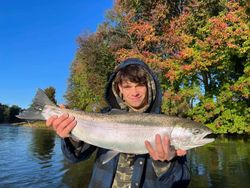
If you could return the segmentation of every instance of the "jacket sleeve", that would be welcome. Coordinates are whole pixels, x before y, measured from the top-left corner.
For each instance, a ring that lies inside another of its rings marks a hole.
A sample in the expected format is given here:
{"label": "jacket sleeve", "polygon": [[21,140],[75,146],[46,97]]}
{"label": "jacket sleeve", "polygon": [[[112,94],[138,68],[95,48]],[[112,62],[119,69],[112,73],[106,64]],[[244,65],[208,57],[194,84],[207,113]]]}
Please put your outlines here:
{"label": "jacket sleeve", "polygon": [[84,160],[88,159],[91,155],[96,149],[96,147],[83,142],[84,141],[75,141],[70,138],[63,138],[65,139],[61,139],[61,145],[62,151],[65,157],[70,161],[74,163]]}
{"label": "jacket sleeve", "polygon": [[189,182],[190,184],[190,179],[191,179],[189,167],[188,168],[186,158],[185,156],[183,157],[176,157],[169,162],[165,162],[157,161],[153,162],[153,167],[157,176],[159,181],[160,181],[164,184],[169,185],[173,185],[170,187],[176,188],[181,187],[183,188],[188,187]]}

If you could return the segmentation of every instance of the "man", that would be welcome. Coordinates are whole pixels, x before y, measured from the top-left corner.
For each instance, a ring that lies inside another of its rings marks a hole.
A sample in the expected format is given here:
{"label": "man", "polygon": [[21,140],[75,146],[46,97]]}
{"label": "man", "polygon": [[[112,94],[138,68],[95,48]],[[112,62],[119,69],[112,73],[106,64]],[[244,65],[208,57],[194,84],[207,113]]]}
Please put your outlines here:
{"label": "man", "polygon": [[[68,117],[68,113],[59,117],[53,116],[47,120],[46,124],[53,127],[56,132],[62,139],[62,150],[67,159],[73,162],[77,162],[89,158],[93,152],[97,150],[95,163],[89,187],[105,188],[142,187],[148,188],[161,187],[187,187],[190,180],[190,174],[187,166],[185,157],[186,151],[178,150],[176,151],[170,147],[170,143],[169,138],[165,137],[161,138],[158,134],[155,137],[155,148],[145,139],[145,146],[148,150],[149,154],[140,155],[128,154],[122,153],[112,159],[108,163],[103,164],[100,156],[106,154],[108,150],[90,145],[81,141],[75,140],[69,136],[70,132],[77,124],[73,117]],[[110,109],[114,108],[137,113],[160,113],[162,99],[160,85],[155,75],[146,64],[139,60],[130,58],[119,65],[111,76],[106,88],[105,97]]]}

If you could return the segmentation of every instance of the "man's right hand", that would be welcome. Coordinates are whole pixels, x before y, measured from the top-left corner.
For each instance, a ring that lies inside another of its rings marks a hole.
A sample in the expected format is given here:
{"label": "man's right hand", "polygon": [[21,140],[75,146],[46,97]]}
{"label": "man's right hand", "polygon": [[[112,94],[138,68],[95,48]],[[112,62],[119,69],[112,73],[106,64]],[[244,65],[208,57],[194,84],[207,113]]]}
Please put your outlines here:
{"label": "man's right hand", "polygon": [[53,127],[53,128],[59,137],[63,138],[69,137],[69,135],[72,129],[76,126],[77,122],[76,123],[75,117],[71,116],[71,118],[68,114],[64,114],[60,116],[53,116],[49,118],[46,122],[46,124],[49,128],[49,126]]}

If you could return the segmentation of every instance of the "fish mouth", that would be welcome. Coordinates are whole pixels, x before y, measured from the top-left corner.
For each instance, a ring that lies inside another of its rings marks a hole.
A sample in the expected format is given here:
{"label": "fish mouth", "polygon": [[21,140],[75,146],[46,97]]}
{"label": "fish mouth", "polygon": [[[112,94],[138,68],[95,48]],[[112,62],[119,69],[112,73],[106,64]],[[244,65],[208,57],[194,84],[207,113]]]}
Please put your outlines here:
{"label": "fish mouth", "polygon": [[206,132],[198,136],[193,140],[193,144],[197,146],[195,147],[201,146],[212,142],[216,139],[214,139],[211,131],[207,131],[209,132]]}
{"label": "fish mouth", "polygon": [[196,136],[192,139],[191,143],[190,143],[187,145],[185,147],[186,150],[202,146],[209,143],[213,142],[215,139],[210,137],[212,136],[211,133],[213,132],[206,132],[204,133]]}

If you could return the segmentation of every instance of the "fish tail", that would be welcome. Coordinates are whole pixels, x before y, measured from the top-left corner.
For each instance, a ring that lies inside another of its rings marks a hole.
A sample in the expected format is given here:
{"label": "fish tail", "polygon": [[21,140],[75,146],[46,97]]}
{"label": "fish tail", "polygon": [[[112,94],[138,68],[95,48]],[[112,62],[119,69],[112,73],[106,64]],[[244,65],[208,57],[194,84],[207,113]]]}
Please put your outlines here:
{"label": "fish tail", "polygon": [[45,105],[51,105],[56,106],[48,97],[42,89],[38,89],[30,107],[27,109],[23,111],[18,115],[16,117],[21,119],[34,120],[46,120],[44,116],[43,117],[42,112],[43,110]]}

